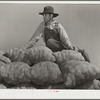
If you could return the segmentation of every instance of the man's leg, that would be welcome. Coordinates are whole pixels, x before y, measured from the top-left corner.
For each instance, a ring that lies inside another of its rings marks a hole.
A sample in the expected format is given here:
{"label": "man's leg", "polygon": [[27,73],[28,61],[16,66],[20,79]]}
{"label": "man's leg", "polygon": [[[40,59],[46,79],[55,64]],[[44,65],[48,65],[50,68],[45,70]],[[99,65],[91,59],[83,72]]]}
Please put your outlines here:
{"label": "man's leg", "polygon": [[63,45],[61,44],[62,43],[53,39],[49,39],[46,44],[46,46],[52,50],[54,52],[60,51],[64,49]]}
{"label": "man's leg", "polygon": [[73,46],[73,50],[78,51],[80,53],[82,53],[80,54],[84,57],[85,61],[90,62],[90,59],[88,53],[83,49],[81,49],[75,46]]}
{"label": "man's leg", "polygon": [[[47,42],[46,46],[52,50],[54,52],[60,51],[64,49],[65,49],[63,45],[61,44],[62,43],[53,39],[49,39]],[[77,51],[82,54],[83,58],[84,56],[85,61],[90,62],[89,56],[88,55],[84,49],[81,49],[75,46],[73,46],[73,50],[76,51]],[[66,50],[68,50],[67,48]]]}

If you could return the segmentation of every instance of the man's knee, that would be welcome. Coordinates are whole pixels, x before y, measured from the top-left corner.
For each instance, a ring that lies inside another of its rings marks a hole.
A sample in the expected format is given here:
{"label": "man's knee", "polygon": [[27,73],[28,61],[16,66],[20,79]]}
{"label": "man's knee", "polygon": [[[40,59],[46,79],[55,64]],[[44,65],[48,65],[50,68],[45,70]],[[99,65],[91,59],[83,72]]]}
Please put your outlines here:
{"label": "man's knee", "polygon": [[47,44],[54,45],[55,40],[53,39],[48,39]]}
{"label": "man's knee", "polygon": [[62,48],[60,42],[57,41],[53,39],[49,39],[46,44],[46,46],[52,50],[52,51],[57,52],[55,51],[60,51],[64,48]]}

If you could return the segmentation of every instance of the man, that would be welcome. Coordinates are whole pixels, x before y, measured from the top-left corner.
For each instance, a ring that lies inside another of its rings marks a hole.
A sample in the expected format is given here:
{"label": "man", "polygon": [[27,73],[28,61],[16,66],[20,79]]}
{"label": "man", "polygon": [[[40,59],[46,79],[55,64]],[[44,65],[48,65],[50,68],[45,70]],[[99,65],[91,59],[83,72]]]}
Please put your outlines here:
{"label": "man", "polygon": [[59,51],[65,48],[70,49],[72,49],[73,48],[70,41],[69,40],[68,36],[65,30],[62,25],[58,22],[54,20],[53,19],[53,18],[58,16],[58,14],[56,13],[54,13],[54,11],[53,7],[49,6],[45,6],[47,7],[44,7],[44,11],[41,13],[38,14],[43,15],[43,17],[44,21],[40,24],[38,28],[31,38],[30,40],[31,42],[33,38],[34,40],[37,36],[41,35],[39,36],[42,36],[45,43],[48,48],[49,48],[54,52]]}
{"label": "man", "polygon": [[[43,39],[47,47],[49,48],[54,52],[60,51],[64,49],[68,49],[72,50],[77,49],[77,50],[79,49],[77,47],[73,46],[72,45],[70,41],[69,42],[69,38],[65,30],[61,24],[53,19],[54,18],[58,16],[60,14],[54,13],[54,11],[53,7],[49,6],[45,6],[47,7],[44,7],[44,11],[40,13],[39,14],[43,16],[44,21],[42,22],[41,23],[34,34],[33,35],[29,41],[29,44],[34,45],[35,45],[35,43],[40,39],[38,38],[42,36]],[[82,54],[82,50],[80,50],[78,51],[81,51],[81,55]],[[33,40],[34,44],[32,42]],[[31,47],[30,45],[29,47]]]}

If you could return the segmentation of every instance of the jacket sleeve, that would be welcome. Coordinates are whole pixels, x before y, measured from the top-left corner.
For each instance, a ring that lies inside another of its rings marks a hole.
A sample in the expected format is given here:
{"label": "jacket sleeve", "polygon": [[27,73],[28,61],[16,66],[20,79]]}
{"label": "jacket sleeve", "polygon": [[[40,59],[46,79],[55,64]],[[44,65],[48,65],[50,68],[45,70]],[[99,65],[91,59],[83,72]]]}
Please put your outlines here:
{"label": "jacket sleeve", "polygon": [[31,41],[35,38],[37,37],[41,37],[43,32],[43,30],[44,22],[41,22],[34,34],[32,36],[30,40],[28,41]]}
{"label": "jacket sleeve", "polygon": [[36,45],[36,44],[39,40],[41,36],[42,37],[44,25],[44,22],[42,22],[39,26],[35,32],[32,36],[30,40],[27,42],[29,43],[27,43],[21,48],[26,49],[27,49],[31,48]]}
{"label": "jacket sleeve", "polygon": [[72,50],[72,45],[70,41],[69,42],[69,38],[67,34],[67,33],[62,25],[59,23],[60,32],[59,30],[60,34],[60,38],[62,43],[65,48],[71,48]]}

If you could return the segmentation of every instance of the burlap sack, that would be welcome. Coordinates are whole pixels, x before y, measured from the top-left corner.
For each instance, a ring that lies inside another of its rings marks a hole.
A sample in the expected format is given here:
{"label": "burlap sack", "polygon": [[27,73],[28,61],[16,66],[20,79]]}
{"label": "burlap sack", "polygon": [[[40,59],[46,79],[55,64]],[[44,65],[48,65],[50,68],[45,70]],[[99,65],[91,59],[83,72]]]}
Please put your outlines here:
{"label": "burlap sack", "polygon": [[55,61],[55,57],[52,55],[52,51],[48,48],[47,47],[43,47],[39,46],[40,47],[35,47],[28,50],[29,53],[28,54],[29,58],[31,62],[31,63],[35,64],[39,62],[46,61],[50,61],[54,62]]}
{"label": "burlap sack", "polygon": [[31,66],[27,73],[27,75],[30,79],[32,82],[33,83],[39,85],[43,85],[54,84],[62,82],[62,75],[60,70],[57,64],[52,62],[46,61],[42,62],[35,64],[32,68]]}
{"label": "burlap sack", "polygon": [[96,89],[100,89],[100,81],[96,79],[94,79],[94,80],[86,83],[75,88],[76,89],[92,89],[92,90]]}
{"label": "burlap sack", "polygon": [[28,54],[27,55],[27,50],[25,49],[13,48],[14,49],[5,50],[5,53],[3,54],[6,58],[7,56],[11,61],[12,62],[19,61],[20,62],[24,62],[28,64],[28,65],[32,65],[31,64],[27,56]]}
{"label": "burlap sack", "polygon": [[0,62],[5,63],[6,64],[11,62],[12,61],[8,58],[2,55],[0,55]]}
{"label": "burlap sack", "polygon": [[26,75],[26,73],[30,67],[29,66],[28,64],[21,62],[12,62],[14,63],[5,64],[5,66],[1,66],[0,69],[0,75],[2,79],[3,79],[5,83],[12,85],[14,85],[22,83],[26,83],[30,82],[30,81]]}
{"label": "burlap sack", "polygon": [[56,59],[56,63],[60,65],[61,64],[65,62],[65,61],[74,60],[82,60],[83,62],[84,59],[82,55],[80,55],[82,54],[76,51],[68,50],[61,50],[63,51],[54,52],[53,55],[54,55]]}
{"label": "burlap sack", "polygon": [[62,64],[60,67],[64,81],[65,84],[67,88],[73,88],[85,83],[86,83],[95,79],[99,77],[100,77],[100,67],[98,67],[94,65],[87,62],[81,61],[72,60],[68,61]]}

